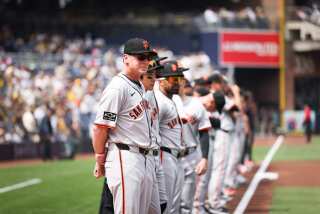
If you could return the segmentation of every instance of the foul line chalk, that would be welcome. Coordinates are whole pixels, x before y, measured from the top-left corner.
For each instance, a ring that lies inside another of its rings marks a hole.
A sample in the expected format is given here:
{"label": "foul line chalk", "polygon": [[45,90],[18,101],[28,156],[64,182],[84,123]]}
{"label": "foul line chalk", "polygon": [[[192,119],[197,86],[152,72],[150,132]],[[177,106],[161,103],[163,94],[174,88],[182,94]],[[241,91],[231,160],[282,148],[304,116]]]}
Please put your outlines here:
{"label": "foul line chalk", "polygon": [[19,183],[9,186],[8,186],[1,188],[0,189],[0,194],[3,193],[19,189],[33,185],[34,185],[38,184],[42,182],[42,180],[38,178],[33,178],[35,179],[32,179]]}
{"label": "foul line chalk", "polygon": [[234,212],[234,214],[243,214],[247,207],[260,182],[263,178],[264,173],[265,174],[268,167],[273,157],[277,151],[284,141],[284,136],[280,135],[276,140],[263,161],[259,169],[256,173],[246,192],[245,193]]}

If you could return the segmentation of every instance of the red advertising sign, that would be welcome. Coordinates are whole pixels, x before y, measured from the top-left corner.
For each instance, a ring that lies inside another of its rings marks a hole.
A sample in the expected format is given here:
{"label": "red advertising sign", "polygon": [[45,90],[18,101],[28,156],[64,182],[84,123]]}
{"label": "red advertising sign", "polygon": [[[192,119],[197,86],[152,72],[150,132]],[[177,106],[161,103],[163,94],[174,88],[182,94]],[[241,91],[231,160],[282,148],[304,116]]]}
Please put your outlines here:
{"label": "red advertising sign", "polygon": [[277,33],[273,32],[221,32],[221,40],[220,57],[222,65],[245,66],[270,67],[279,67],[279,38]]}

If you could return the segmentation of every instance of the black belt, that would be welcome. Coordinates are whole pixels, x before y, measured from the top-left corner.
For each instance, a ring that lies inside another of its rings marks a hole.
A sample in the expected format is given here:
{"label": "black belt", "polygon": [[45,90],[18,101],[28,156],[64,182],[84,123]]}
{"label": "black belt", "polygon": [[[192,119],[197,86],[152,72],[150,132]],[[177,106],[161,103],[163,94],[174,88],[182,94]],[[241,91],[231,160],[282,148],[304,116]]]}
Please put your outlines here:
{"label": "black belt", "polygon": [[[154,156],[158,156],[159,152],[158,150],[146,149],[145,148],[137,147],[139,153],[145,155],[152,154]],[[115,144],[119,150],[126,150],[130,151],[131,150],[129,145],[121,143],[115,143]]]}
{"label": "black belt", "polygon": [[182,150],[178,151],[177,150],[171,149],[167,147],[160,147],[160,150],[166,152],[170,153],[171,154],[177,158],[182,158],[194,152],[197,148],[196,146],[192,147],[188,147]]}

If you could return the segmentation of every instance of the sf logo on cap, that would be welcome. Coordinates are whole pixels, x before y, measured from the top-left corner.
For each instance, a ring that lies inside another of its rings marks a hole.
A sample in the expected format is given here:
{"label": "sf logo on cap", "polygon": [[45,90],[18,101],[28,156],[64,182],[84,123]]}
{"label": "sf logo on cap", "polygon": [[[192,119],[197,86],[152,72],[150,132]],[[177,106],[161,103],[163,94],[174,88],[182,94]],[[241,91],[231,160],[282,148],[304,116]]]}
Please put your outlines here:
{"label": "sf logo on cap", "polygon": [[143,45],[144,49],[148,49],[149,48],[149,44],[148,41],[144,40],[143,43]]}
{"label": "sf logo on cap", "polygon": [[157,64],[155,60],[151,60],[149,63],[149,67],[156,67]]}
{"label": "sf logo on cap", "polygon": [[176,64],[172,64],[171,67],[172,71],[175,72],[177,71],[177,65]]}

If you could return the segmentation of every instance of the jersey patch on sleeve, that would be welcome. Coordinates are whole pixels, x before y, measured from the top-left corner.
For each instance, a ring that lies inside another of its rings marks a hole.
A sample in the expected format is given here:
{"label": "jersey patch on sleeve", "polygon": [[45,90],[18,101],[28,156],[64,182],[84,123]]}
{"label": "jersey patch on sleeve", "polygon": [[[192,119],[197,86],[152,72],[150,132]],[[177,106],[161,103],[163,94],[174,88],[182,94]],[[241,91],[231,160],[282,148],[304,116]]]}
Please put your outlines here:
{"label": "jersey patch on sleeve", "polygon": [[109,121],[115,122],[117,117],[117,114],[110,112],[106,112],[106,110],[103,114],[103,119]]}

